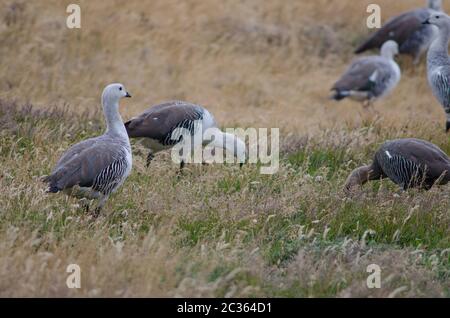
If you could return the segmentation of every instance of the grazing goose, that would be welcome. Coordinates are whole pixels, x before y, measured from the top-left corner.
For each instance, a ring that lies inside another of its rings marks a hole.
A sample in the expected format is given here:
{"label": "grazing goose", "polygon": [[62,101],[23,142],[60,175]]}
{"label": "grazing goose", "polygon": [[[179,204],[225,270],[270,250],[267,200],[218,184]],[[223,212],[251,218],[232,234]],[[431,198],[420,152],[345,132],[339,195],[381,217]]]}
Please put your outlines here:
{"label": "grazing goose", "polygon": [[427,73],[428,81],[434,95],[443,107],[446,114],[446,132],[450,131],[450,60],[448,54],[448,47],[450,36],[450,17],[443,13],[434,13],[423,23],[436,25],[439,29],[439,33],[437,37],[430,46],[427,57]]}
{"label": "grazing goose", "polygon": [[412,187],[420,187],[428,190],[437,182],[441,185],[448,183],[450,180],[450,159],[440,148],[429,142],[418,139],[409,138],[407,139],[400,139],[384,142],[375,154],[372,164],[355,169],[348,178],[345,185],[344,191],[349,193],[354,186],[361,185],[371,180],[378,180],[387,177],[400,186],[405,190]]}
{"label": "grazing goose", "polygon": [[107,126],[107,130],[103,135],[83,141],[74,145],[65,152],[57,163],[52,173],[43,179],[49,186],[48,192],[55,193],[62,191],[78,198],[99,200],[96,211],[98,213],[110,195],[120,187],[131,171],[132,163],[131,149],[129,139],[121,117],[119,113],[119,100],[124,97],[131,97],[122,84],[109,84],[104,90],[102,96],[102,104]]}
{"label": "grazing goose", "polygon": [[442,10],[442,0],[428,0],[428,8],[420,8],[406,12],[387,21],[385,25],[374,33],[359,47],[354,52],[358,54],[374,48],[380,48],[382,44],[389,40],[395,40],[398,44],[400,53],[412,56],[414,64],[419,63],[421,57],[426,51],[437,34],[437,29],[429,25],[424,25],[421,23],[433,13]]}
{"label": "grazing goose", "polygon": [[360,58],[354,61],[340,79],[336,82],[332,88],[334,92],[333,99],[337,100],[341,100],[347,97],[357,101],[361,101],[368,105],[375,99],[383,97],[391,92],[396,86],[400,80],[401,76],[400,68],[394,60],[394,56],[398,53],[398,46],[396,42],[392,41],[388,41],[381,47],[381,56],[369,56]]}
{"label": "grazing goose", "polygon": [[[182,128],[187,129],[192,137],[196,134],[201,124],[202,134],[201,142],[204,144],[208,142],[203,139],[203,135],[207,129],[213,130],[214,136],[218,136],[213,140],[214,146],[225,149],[233,153],[237,160],[242,165],[245,160],[246,152],[246,147],[244,142],[234,135],[221,132],[217,127],[215,120],[209,111],[201,106],[181,101],[172,101],[157,105],[148,109],[140,115],[132,119],[125,123],[126,130],[130,138],[142,138],[143,145],[150,149],[147,159],[147,167],[156,153],[162,150],[168,149],[181,142],[183,137],[177,133],[177,129]],[[185,160],[181,158],[180,169],[184,168]],[[196,140],[192,143],[196,148]]]}

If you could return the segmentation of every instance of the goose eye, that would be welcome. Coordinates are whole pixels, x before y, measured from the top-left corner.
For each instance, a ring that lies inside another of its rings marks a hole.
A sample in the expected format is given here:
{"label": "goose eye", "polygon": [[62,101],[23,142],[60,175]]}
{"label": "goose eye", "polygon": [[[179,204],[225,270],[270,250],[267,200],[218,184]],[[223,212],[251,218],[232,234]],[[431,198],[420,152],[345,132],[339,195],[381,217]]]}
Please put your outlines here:
{"label": "goose eye", "polygon": [[437,16],[436,15],[436,19],[439,19],[441,17]]}
{"label": "goose eye", "polygon": [[119,90],[122,91],[122,87],[119,87]]}

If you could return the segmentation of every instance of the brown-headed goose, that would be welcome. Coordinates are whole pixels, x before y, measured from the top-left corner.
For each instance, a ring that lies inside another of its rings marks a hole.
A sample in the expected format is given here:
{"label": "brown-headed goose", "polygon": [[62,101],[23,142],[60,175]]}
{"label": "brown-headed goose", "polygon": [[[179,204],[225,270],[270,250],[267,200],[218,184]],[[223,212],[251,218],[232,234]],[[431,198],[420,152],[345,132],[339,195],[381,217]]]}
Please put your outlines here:
{"label": "brown-headed goose", "polygon": [[402,13],[398,16],[392,18],[385,23],[383,27],[379,29],[374,33],[362,44],[354,52],[358,54],[374,48],[380,48],[387,40],[393,40],[397,42],[399,46],[399,50],[400,54],[411,55],[415,64],[419,63],[421,57],[426,51],[437,34],[436,28],[428,25],[423,25],[422,22],[432,14],[442,10],[442,0],[427,0],[428,4],[426,8],[420,8]]}
{"label": "brown-headed goose", "polygon": [[[245,161],[246,151],[245,143],[236,136],[232,134],[222,132],[217,126],[214,118],[208,110],[198,105],[182,101],[172,101],[153,106],[145,111],[140,115],[132,119],[125,123],[126,130],[130,138],[140,138],[144,146],[150,149],[147,159],[147,167],[156,153],[162,150],[168,149],[184,141],[183,137],[179,132],[180,129],[185,129],[194,141],[191,143],[195,148],[200,143],[203,145],[211,141],[204,139],[204,135],[207,130],[212,131],[215,137],[212,141],[214,146],[230,151],[241,165]],[[192,137],[198,133],[200,128],[202,129],[200,139]],[[181,157],[180,168],[184,168],[185,160]]]}
{"label": "brown-headed goose", "polygon": [[399,67],[393,58],[398,52],[398,46],[396,42],[392,41],[388,41],[381,47],[381,56],[370,56],[359,58],[353,62],[343,75],[333,86],[331,90],[334,91],[333,99],[337,100],[341,100],[348,97],[353,100],[364,102],[366,104],[370,104],[373,100],[384,97],[388,94],[396,87],[400,80],[401,76],[401,72]]}
{"label": "brown-headed goose", "polygon": [[98,137],[88,139],[74,145],[65,152],[59,160],[51,174],[43,179],[50,187],[48,192],[55,193],[62,191],[70,195],[80,198],[99,200],[96,211],[98,213],[110,195],[121,186],[131,171],[132,163],[132,157],[129,139],[121,117],[119,113],[119,100],[124,97],[131,97],[122,84],[114,83],[105,87],[102,96],[102,106],[107,125],[106,133]]}
{"label": "brown-headed goose", "polygon": [[363,166],[354,170],[349,176],[344,187],[344,191],[349,193],[354,186],[361,185],[371,180],[378,180],[384,178],[388,178],[400,186],[405,190],[412,187],[417,187],[429,190],[436,182],[440,185],[447,184],[450,180],[450,159],[440,148],[429,142],[418,139],[408,138],[406,139],[399,139],[385,142],[376,152],[371,165]]}

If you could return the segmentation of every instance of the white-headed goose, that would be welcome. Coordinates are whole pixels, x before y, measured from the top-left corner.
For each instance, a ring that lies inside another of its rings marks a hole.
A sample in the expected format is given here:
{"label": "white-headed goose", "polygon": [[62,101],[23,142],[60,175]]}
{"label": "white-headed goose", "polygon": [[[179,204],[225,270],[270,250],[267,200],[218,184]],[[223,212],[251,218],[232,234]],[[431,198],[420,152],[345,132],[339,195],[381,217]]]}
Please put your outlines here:
{"label": "white-headed goose", "polygon": [[[228,133],[224,133],[218,129],[214,118],[208,110],[198,105],[182,101],[172,101],[153,106],[145,111],[140,115],[132,119],[125,123],[126,129],[130,138],[141,138],[144,146],[150,149],[147,159],[147,166],[153,158],[154,154],[162,150],[168,149],[179,143],[183,142],[183,136],[177,135],[176,130],[180,128],[187,129],[192,138],[197,132],[200,126],[202,130],[201,140],[199,141],[203,144],[211,142],[203,139],[203,135],[207,129],[213,130],[216,137],[213,141],[215,147],[217,147],[228,150],[236,157],[238,162],[242,164],[245,160],[246,152],[246,148],[245,143],[236,136]],[[183,168],[185,161],[181,158],[180,168]],[[192,143],[194,147],[198,146],[195,137]]]}
{"label": "white-headed goose", "polygon": [[102,106],[107,125],[107,130],[103,135],[83,141],[74,145],[65,152],[57,163],[52,173],[43,179],[49,186],[49,192],[54,193],[62,191],[75,197],[99,200],[96,211],[98,213],[110,195],[121,186],[131,171],[132,163],[132,157],[129,139],[121,117],[119,113],[119,100],[124,97],[131,97],[122,84],[114,84],[107,85],[102,94]]}
{"label": "white-headed goose", "polygon": [[399,67],[393,58],[398,52],[398,46],[396,42],[392,41],[388,41],[381,47],[381,56],[369,56],[360,58],[354,61],[340,79],[333,85],[332,90],[334,94],[332,98],[336,100],[341,100],[347,97],[354,100],[369,103],[376,99],[381,98],[387,95],[396,87],[400,80],[401,76],[401,72]]}
{"label": "white-headed goose", "polygon": [[433,42],[428,52],[427,59],[427,73],[428,81],[434,95],[442,106],[447,116],[446,127],[447,133],[450,129],[450,60],[448,54],[448,48],[450,37],[450,17],[444,13],[434,13],[423,23],[428,24],[432,24],[438,27],[439,33],[437,37]]}

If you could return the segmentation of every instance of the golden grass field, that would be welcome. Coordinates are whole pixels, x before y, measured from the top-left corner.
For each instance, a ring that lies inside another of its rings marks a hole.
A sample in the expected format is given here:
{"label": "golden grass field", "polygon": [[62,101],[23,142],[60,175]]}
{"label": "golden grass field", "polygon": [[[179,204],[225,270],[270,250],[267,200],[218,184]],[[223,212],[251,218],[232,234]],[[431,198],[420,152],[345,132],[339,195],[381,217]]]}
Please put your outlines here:
{"label": "golden grass field", "polygon": [[[366,111],[357,103],[346,101],[339,103],[329,100],[331,86],[352,59],[355,46],[369,33],[365,25],[367,5],[374,1],[334,0],[180,0],[112,1],[0,0],[0,296],[125,297],[434,297],[450,297],[450,195],[448,186],[422,191],[402,192],[388,180],[365,186],[353,198],[345,198],[341,190],[347,174],[358,165],[369,162],[376,147],[385,139],[410,136],[430,140],[450,152],[450,140],[444,131],[445,115],[427,85],[425,61],[415,69],[408,57],[398,58],[403,74],[401,82],[392,95],[375,103],[375,111]],[[122,82],[134,97],[121,103],[121,113],[126,120],[158,102],[179,99],[204,105],[214,114],[221,127],[280,128],[282,161],[277,175],[261,175],[256,165],[246,165],[241,169],[232,165],[190,166],[180,179],[168,153],[159,154],[148,169],[142,149],[135,145],[133,171],[121,189],[114,194],[97,220],[84,213],[75,199],[47,194],[39,178],[49,173],[61,154],[73,143],[101,133],[104,127],[100,104],[102,88],[112,82]],[[377,0],[382,8],[383,19],[425,3],[421,0]],[[81,7],[81,29],[66,28],[66,5],[77,2]],[[382,268],[382,288],[368,290],[366,267],[374,262]],[[66,288],[66,267],[73,262],[81,266],[81,289]],[[450,2],[444,0],[446,10],[450,13]]]}

